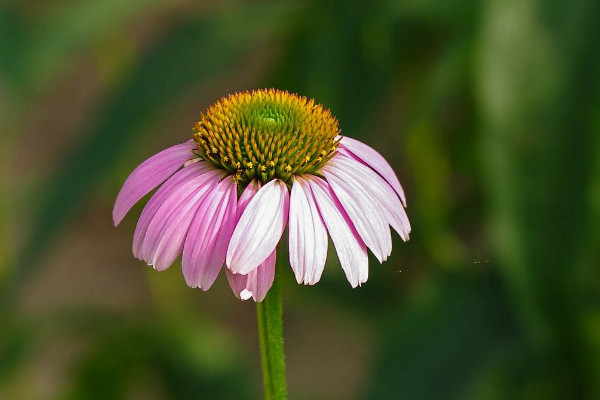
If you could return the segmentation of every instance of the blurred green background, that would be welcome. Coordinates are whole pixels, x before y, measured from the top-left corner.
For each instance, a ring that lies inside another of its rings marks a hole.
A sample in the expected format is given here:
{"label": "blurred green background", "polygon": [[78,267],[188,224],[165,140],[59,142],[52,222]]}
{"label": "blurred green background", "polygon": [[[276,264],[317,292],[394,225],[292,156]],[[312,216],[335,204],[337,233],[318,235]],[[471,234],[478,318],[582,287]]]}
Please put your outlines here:
{"label": "blurred green background", "polygon": [[0,399],[255,399],[263,396],[254,304],[235,299],[222,275],[207,293],[187,288],[178,264],[159,274],[132,257],[130,247],[136,220],[144,204],[137,205],[117,230],[112,225],[111,206],[122,183],[132,169],[151,154],[188,138],[200,112],[221,96],[250,88],[276,87],[309,96],[331,108],[345,134],[369,143],[391,162],[406,190],[413,232],[407,245],[395,237],[393,256],[381,266],[372,257],[369,282],[352,291],[332,253],[321,282],[313,287],[298,286],[289,271],[284,278],[286,352],[290,399],[600,399],[600,2],[593,0],[498,0],[250,1],[132,0],[72,1],[3,0],[0,11]]}

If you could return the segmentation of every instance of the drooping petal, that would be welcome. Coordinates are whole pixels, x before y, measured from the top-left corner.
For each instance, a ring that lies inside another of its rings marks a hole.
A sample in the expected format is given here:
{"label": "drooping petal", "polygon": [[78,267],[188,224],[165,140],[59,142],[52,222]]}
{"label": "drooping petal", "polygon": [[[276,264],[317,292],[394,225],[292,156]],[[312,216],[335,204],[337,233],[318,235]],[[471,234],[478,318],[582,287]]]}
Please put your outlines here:
{"label": "drooping petal", "polygon": [[244,191],[238,200],[237,206],[236,219],[236,225],[239,220],[242,214],[248,205],[250,201],[259,190],[261,186],[260,181],[254,179],[250,182],[249,182]]}
{"label": "drooping petal", "polygon": [[277,179],[270,182],[258,190],[242,214],[234,230],[227,253],[227,265],[231,271],[235,273],[246,274],[256,268],[272,253],[280,239],[287,221],[289,209],[289,195],[288,190],[284,182]]}
{"label": "drooping petal", "polygon": [[377,199],[374,199],[372,195],[364,181],[358,181],[335,164],[331,163],[323,168],[322,171],[327,181],[333,192],[342,205],[357,231],[367,246],[381,263],[386,260],[391,253],[392,245],[390,229],[387,221],[381,213]]}
{"label": "drooping petal", "polygon": [[349,137],[343,136],[339,144],[344,148],[348,150],[360,160],[370,167],[383,177],[392,187],[402,201],[403,205],[406,206],[406,200],[404,191],[396,175],[391,167],[384,157],[371,147],[359,141]]}
{"label": "drooping petal", "polygon": [[184,186],[190,181],[210,170],[215,169],[207,163],[202,161],[185,167],[181,170],[177,172],[162,185],[150,199],[144,208],[138,221],[134,235],[132,249],[134,257],[141,259],[145,258],[141,248],[147,232],[148,227],[152,221],[156,213],[166,200],[177,190],[182,186]]}
{"label": "drooping petal", "polygon": [[321,216],[333,241],[339,260],[348,280],[353,287],[359,286],[368,279],[368,260],[366,247],[364,243],[360,238],[353,225],[340,204],[331,191],[328,184],[323,179],[316,177],[307,177],[308,181]]}
{"label": "drooping petal", "polygon": [[[187,211],[191,208],[197,209],[197,203],[203,196],[211,191],[218,182],[222,176],[222,172],[217,170],[211,170],[204,174],[195,176],[179,186],[172,191],[170,196],[164,200],[152,219],[147,229],[142,246],[141,254],[146,262],[158,269],[159,267],[155,264],[156,260],[156,254],[159,250],[159,244],[168,240],[173,231],[176,226],[170,226],[177,223]],[[181,223],[188,223],[189,220]],[[170,236],[165,237],[165,233]]]}
{"label": "drooping petal", "polygon": [[374,171],[359,161],[346,157],[336,156],[328,163],[331,165],[342,170],[348,181],[354,181],[362,185],[366,191],[370,193],[370,197],[378,202],[380,211],[387,221],[398,233],[404,241],[408,241],[411,227],[404,208],[393,189],[389,184]]}
{"label": "drooping petal", "polygon": [[246,300],[252,297],[255,302],[259,302],[263,301],[274,280],[276,259],[276,249],[259,266],[246,275],[236,274],[226,269],[228,281],[235,295],[242,300]]}
{"label": "drooping petal", "polygon": [[295,274],[297,282],[312,285],[319,281],[325,265],[328,245],[327,232],[318,210],[309,184],[301,178],[295,178],[292,188],[290,199],[289,224],[289,257],[291,267]]}
{"label": "drooping petal", "polygon": [[[250,182],[246,187],[244,191],[238,200],[236,216],[236,225],[239,220],[243,212],[252,198],[257,193],[261,186],[259,181],[255,179]],[[231,272],[229,268],[225,268],[228,281],[232,290],[236,297],[240,298],[240,294],[246,287],[249,274],[244,275]]]}
{"label": "drooping petal", "polygon": [[164,270],[168,268],[182,251],[183,241],[189,228],[190,220],[190,213],[192,216],[198,204],[206,194],[207,190],[203,190],[194,192],[179,203],[174,201],[170,203],[165,203],[171,208],[172,212],[164,223],[164,230],[154,237],[153,243],[156,247],[144,251],[144,261],[158,271]]}
{"label": "drooping petal", "polygon": [[235,225],[237,202],[237,184],[231,179],[225,178],[204,198],[193,219],[184,243],[182,261],[183,273],[187,284],[191,287],[197,287],[203,290],[209,289],[216,279],[224,262],[229,241]]}
{"label": "drooping petal", "polygon": [[227,280],[235,296],[239,299],[241,299],[240,295],[242,291],[246,288],[247,283],[249,274],[244,275],[231,272],[229,268],[225,268]]}
{"label": "drooping petal", "polygon": [[[190,182],[190,186],[194,185],[197,186],[195,190],[171,212],[164,224],[162,230],[158,236],[158,241],[151,245],[151,247],[146,253],[146,261],[159,271],[168,268],[182,252],[184,241],[193,218],[202,202],[208,194],[218,182],[222,174],[205,173],[206,180],[198,179]],[[162,206],[155,216],[157,221],[162,210]],[[152,223],[147,231],[152,232]],[[169,200],[167,200],[163,206],[167,206]]]}
{"label": "drooping petal", "polygon": [[271,287],[274,281],[275,274],[276,254],[276,250],[272,250],[274,251],[255,269],[249,273],[246,288],[240,294],[241,299],[253,298],[255,302],[259,302],[263,301],[268,291]]}
{"label": "drooping petal", "polygon": [[145,161],[136,168],[128,177],[117,196],[113,210],[113,217],[114,225],[117,226],[134,204],[164,181],[181,167],[187,159],[193,158],[191,151],[195,146],[194,141],[190,140],[184,143],[170,147],[156,154]]}

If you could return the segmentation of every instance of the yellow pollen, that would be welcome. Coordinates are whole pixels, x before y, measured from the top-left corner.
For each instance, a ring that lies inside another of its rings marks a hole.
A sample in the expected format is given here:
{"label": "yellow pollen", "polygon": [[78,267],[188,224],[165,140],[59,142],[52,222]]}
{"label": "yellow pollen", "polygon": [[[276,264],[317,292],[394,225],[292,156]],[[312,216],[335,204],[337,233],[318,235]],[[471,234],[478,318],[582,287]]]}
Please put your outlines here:
{"label": "yellow pollen", "polygon": [[[322,167],[336,154],[338,141],[336,138],[340,133],[337,119],[325,108],[311,99],[275,89],[262,89],[232,94],[222,98],[201,114],[199,121],[194,124],[192,136],[197,146],[196,153],[198,157],[236,177],[242,189],[251,179],[259,178],[263,183],[273,179],[281,179],[291,186],[293,175],[318,174]],[[245,169],[242,174],[241,167]]]}

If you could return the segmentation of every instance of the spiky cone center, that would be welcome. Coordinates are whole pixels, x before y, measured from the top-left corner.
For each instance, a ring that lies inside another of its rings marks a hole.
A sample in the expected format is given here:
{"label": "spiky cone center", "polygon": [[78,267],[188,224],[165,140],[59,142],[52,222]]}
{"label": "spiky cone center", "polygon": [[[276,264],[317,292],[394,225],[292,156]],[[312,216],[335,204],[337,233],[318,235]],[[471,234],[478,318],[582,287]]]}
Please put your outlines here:
{"label": "spiky cone center", "polygon": [[272,89],[263,89],[250,92],[237,93],[221,99],[207,109],[193,128],[193,137],[197,145],[196,155],[219,168],[225,169],[243,189],[255,177],[265,183],[278,177],[291,186],[293,176],[307,174],[319,175],[320,169],[336,154],[338,141],[336,137],[340,132],[337,119],[320,104],[315,104],[314,100],[284,91]]}

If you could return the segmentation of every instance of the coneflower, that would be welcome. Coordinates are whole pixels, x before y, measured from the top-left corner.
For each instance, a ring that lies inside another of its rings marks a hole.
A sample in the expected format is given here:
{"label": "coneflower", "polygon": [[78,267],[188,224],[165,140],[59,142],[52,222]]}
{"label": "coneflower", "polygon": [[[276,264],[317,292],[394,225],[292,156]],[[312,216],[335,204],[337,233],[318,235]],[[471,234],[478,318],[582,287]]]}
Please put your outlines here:
{"label": "coneflower", "polygon": [[406,204],[403,190],[391,167],[379,153],[363,143],[341,135],[337,119],[325,108],[311,99],[275,89],[265,89],[234,94],[219,100],[205,112],[194,126],[191,140],[164,150],[145,161],[130,174],[117,197],[113,211],[114,224],[118,225],[130,208],[145,195],[160,185],[143,210],[136,228],[133,241],[133,254],[158,270],[167,269],[181,253],[183,274],[188,285],[206,290],[211,287],[224,264],[230,285],[237,297],[261,302],[274,282],[277,246],[287,225],[289,244],[289,262],[298,282],[311,285],[319,281],[325,266],[329,234],[335,247],[342,268],[352,287],[359,286],[368,279],[367,247],[381,263],[391,254],[392,246],[390,226],[406,241],[411,228],[404,208]]}
{"label": "coneflower", "polygon": [[148,159],[132,172],[118,195],[113,212],[114,224],[118,224],[131,207],[146,194],[164,182],[143,210],[134,235],[133,254],[158,270],[167,269],[182,252],[183,273],[188,285],[206,290],[212,285],[225,261],[228,268],[228,278],[236,295],[261,301],[274,280],[275,249],[287,224],[289,231],[289,261],[299,283],[313,284],[319,281],[325,265],[329,232],[348,280],[354,288],[368,279],[367,247],[381,263],[390,255],[392,246],[389,225],[405,240],[409,239],[410,225],[404,210],[405,200],[402,188],[392,169],[379,153],[359,141],[340,135],[337,121],[328,110],[311,100],[283,91],[268,89],[234,94],[222,99],[208,109],[194,126],[193,140],[167,149]]}

